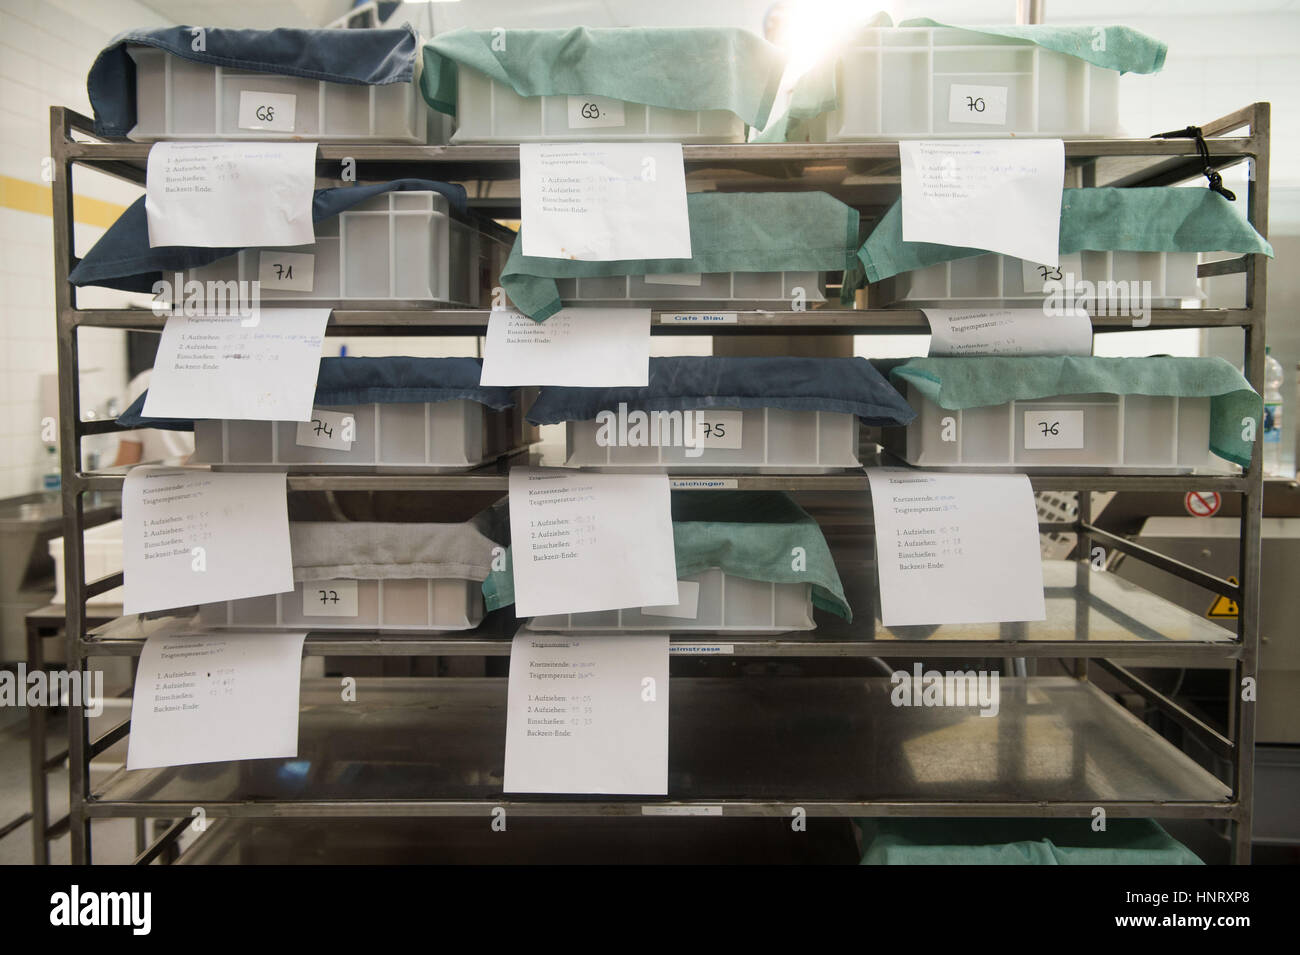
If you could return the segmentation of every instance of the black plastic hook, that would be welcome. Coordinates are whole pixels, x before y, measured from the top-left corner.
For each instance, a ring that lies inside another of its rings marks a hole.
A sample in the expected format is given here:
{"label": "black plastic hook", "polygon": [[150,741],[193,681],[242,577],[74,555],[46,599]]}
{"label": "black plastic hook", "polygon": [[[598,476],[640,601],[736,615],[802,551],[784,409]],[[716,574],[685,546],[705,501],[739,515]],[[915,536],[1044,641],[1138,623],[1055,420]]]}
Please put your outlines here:
{"label": "black plastic hook", "polygon": [[1202,132],[1201,128],[1197,126],[1189,126],[1183,129],[1156,134],[1151,138],[1190,138],[1195,140],[1199,156],[1203,164],[1203,173],[1207,179],[1209,188],[1223,196],[1230,201],[1235,201],[1236,197],[1234,193],[1223,186],[1221,174],[1210,163],[1210,153]]}

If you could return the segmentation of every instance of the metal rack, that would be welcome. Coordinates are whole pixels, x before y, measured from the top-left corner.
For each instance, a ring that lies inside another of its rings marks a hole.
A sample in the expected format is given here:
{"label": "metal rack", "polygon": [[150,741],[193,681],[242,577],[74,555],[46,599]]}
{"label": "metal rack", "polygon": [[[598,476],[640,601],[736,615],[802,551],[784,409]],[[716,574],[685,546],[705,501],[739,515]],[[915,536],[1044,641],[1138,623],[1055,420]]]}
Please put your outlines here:
{"label": "metal rack", "polygon": [[[324,760],[403,767],[340,789],[320,778],[305,792],[273,783],[278,760],[222,764],[219,772],[197,773],[190,767],[117,774],[92,792],[88,760],[130,733],[128,720],[94,740],[80,708],[70,711],[71,858],[91,861],[91,819],[125,817],[179,820],[136,861],[158,859],[184,830],[194,805],[213,818],[489,816],[496,807],[533,817],[666,815],[787,816],[798,805],[810,815],[1079,816],[1102,805],[1109,815],[1224,820],[1231,828],[1233,861],[1249,862],[1255,713],[1238,688],[1257,673],[1261,488],[1259,443],[1248,470],[1229,476],[1033,473],[1034,489],[1080,492],[1077,521],[1040,526],[1079,534],[1078,562],[1048,566],[1046,622],[888,631],[867,611],[856,625],[825,625],[810,634],[725,638],[737,654],[757,657],[922,658],[1020,657],[1071,660],[1071,678],[1008,678],[1007,704],[980,735],[939,713],[922,727],[891,717],[881,678],[758,680],[675,679],[672,724],[685,748],[673,747],[669,798],[504,797],[494,782],[500,771],[505,690],[502,680],[377,681],[366,707],[326,706],[327,694],[305,685],[300,747]],[[165,320],[142,309],[79,309],[67,277],[74,262],[72,172],[80,165],[143,185],[149,145],[94,141],[87,118],[57,106],[51,109],[51,151],[56,171],[53,202],[69,665],[79,668],[96,655],[138,655],[148,632],[172,622],[126,618],[88,630],[85,599],[122,584],[122,575],[85,582],[82,542],[84,494],[122,486],[124,471],[83,471],[80,438],[117,429],[113,422],[80,420],[77,332],[82,327],[160,330]],[[728,190],[826,190],[871,217],[898,195],[898,144],[880,143],[684,146],[688,181]],[[1214,490],[1241,496],[1238,585],[1094,527],[1089,492]],[[342,158],[354,159],[359,181],[406,176],[415,162],[438,178],[466,182],[472,206],[501,217],[517,214],[517,146],[325,146],[318,153],[317,180],[333,183]],[[1066,142],[1067,185],[1166,185],[1194,179],[1204,171],[1194,141],[1121,139]],[[805,312],[738,311],[737,323],[703,328],[661,322],[660,316],[693,305],[650,303],[655,334],[828,334],[925,333],[925,315],[914,309],[817,309]],[[1266,262],[1254,255],[1201,265],[1200,275],[1245,273],[1244,309],[1153,309],[1149,328],[1242,327],[1246,377],[1262,393]],[[513,620],[467,633],[447,635],[309,634],[307,655],[508,656]],[[1254,227],[1267,236],[1269,105],[1256,103],[1202,127],[1215,165],[1252,164],[1244,207]],[[1116,551],[1237,601],[1237,637],[1090,566],[1093,545]],[[488,312],[347,302],[331,315],[327,335],[483,335]],[[289,493],[328,491],[506,492],[510,460],[463,475],[289,475]],[[1228,723],[1221,730],[1143,681],[1129,669],[1155,658],[1165,667],[1214,667],[1227,672]],[[1123,708],[1088,679],[1092,660],[1228,767],[1220,779]],[[724,476],[739,488],[838,493],[865,503],[868,480],[859,470],[818,476]],[[362,708],[386,741],[437,738],[449,757],[437,766],[411,751],[375,756],[354,716]],[[869,546],[859,539],[840,561],[855,607],[875,607]],[[753,743],[737,750],[700,729],[729,720]],[[843,721],[829,743],[796,729]],[[1128,318],[1097,316],[1098,330],[1128,330]],[[1049,755],[1057,775],[1038,779],[1030,769]],[[870,773],[844,768],[846,752],[869,761]],[[756,703],[787,723],[755,723]]]}

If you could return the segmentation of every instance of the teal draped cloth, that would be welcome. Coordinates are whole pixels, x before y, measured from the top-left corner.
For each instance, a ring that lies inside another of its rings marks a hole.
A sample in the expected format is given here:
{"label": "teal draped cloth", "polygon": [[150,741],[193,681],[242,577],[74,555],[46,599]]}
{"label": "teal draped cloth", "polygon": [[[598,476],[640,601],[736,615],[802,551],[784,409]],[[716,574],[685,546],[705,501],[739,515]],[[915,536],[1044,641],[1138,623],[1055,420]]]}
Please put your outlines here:
{"label": "teal draped cloth", "polygon": [[[1059,253],[1084,251],[1227,252],[1273,254],[1272,246],[1254,229],[1232,202],[1215,192],[1201,187],[1153,187],[1145,188],[1084,188],[1063,190],[1059,234]],[[947,261],[985,254],[987,250],[931,243],[903,241],[901,198],[886,212],[857,253],[867,281],[874,282],[899,274]]]}
{"label": "teal draped cloth", "polygon": [[766,125],[785,64],[781,50],[749,31],[730,28],[575,28],[564,30],[455,30],[424,42],[420,89],[432,109],[455,115],[458,67],[472,68],[509,87],[521,96],[594,95],[669,109],[699,111],[728,110],[753,127]]}
{"label": "teal draped cloth", "polygon": [[[777,583],[811,583],[813,605],[851,622],[852,614],[828,546],[817,522],[784,493],[755,491],[678,491],[671,494],[676,569],[679,580],[715,567],[740,578]],[[487,609],[492,610],[514,603],[512,561],[508,551],[506,569],[492,572],[482,585]],[[794,569],[793,548],[803,548],[802,569]]]}
{"label": "teal draped cloth", "polygon": [[1111,819],[1103,832],[1092,831],[1090,819],[960,819],[922,818],[904,819],[859,820],[867,847],[860,864],[867,865],[1203,865],[1193,852],[1171,836],[1152,819]]}
{"label": "teal draped cloth", "polygon": [[890,371],[893,380],[906,382],[940,407],[951,410],[999,405],[1015,400],[1029,400],[1064,395],[1093,394],[1129,394],[1211,398],[1209,449],[1218,456],[1244,467],[1250,463],[1252,442],[1243,439],[1243,418],[1254,418],[1256,436],[1262,433],[1262,399],[1231,364],[1220,358],[1171,357],[1117,358],[1069,356],[963,356],[914,358]]}
{"label": "teal draped cloth", "polygon": [[556,279],[595,276],[676,273],[765,272],[840,270],[856,266],[855,249],[858,243],[859,213],[831,195],[819,192],[720,193],[692,193],[687,196],[692,259],[592,261],[524,256],[521,237],[517,237],[501,276],[501,284],[516,309],[540,322],[562,308]]}

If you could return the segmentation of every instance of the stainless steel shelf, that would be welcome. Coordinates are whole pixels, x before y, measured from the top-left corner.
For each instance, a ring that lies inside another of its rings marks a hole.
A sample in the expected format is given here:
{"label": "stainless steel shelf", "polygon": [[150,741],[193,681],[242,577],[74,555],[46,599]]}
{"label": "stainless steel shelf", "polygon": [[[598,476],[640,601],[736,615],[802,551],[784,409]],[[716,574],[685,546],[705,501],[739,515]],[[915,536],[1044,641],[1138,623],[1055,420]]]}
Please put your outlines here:
{"label": "stainless steel shelf", "polygon": [[[671,644],[680,648],[725,645],[732,657],[841,658],[883,657],[907,660],[938,658],[1096,658],[1149,661],[1157,659],[1166,667],[1227,667],[1240,656],[1241,646],[1228,631],[1113,574],[1092,572],[1071,561],[1048,561],[1043,565],[1047,619],[1028,623],[885,628],[878,618],[879,597],[872,562],[838,559],[837,564],[856,618],[853,624],[818,610],[816,631],[775,634],[749,634],[721,631],[671,634]],[[473,632],[420,633],[312,631],[305,640],[304,653],[310,656],[509,656],[517,622],[494,614]],[[130,615],[93,629],[81,645],[86,656],[138,656],[147,637],[163,628],[179,631],[198,627],[186,611],[176,617],[145,620]]]}
{"label": "stainless steel shelf", "polygon": [[[751,170],[786,180],[826,169],[845,170],[880,180],[898,181],[899,148],[897,141],[843,143],[729,144],[683,145],[683,157],[688,170]],[[376,165],[417,163],[438,167],[441,178],[469,177],[486,180],[518,178],[519,146],[507,145],[321,144],[318,148],[317,169],[321,178],[336,179],[343,159],[354,159],[359,173]],[[1198,158],[1193,140],[1131,139],[1068,140],[1065,144],[1067,163],[1104,159],[1124,159],[1123,174],[1130,175],[1154,165],[1159,174]],[[126,141],[71,142],[64,152],[72,162],[113,167],[120,176],[144,175],[151,144]],[[1251,156],[1259,150],[1254,136],[1207,138],[1212,157],[1224,165]]]}
{"label": "stainless steel shelf", "polygon": [[[757,191],[799,189],[825,191],[872,215],[882,213],[900,194],[899,153],[897,141],[826,144],[813,143],[684,145],[683,150],[688,188],[728,191]],[[409,175],[414,164],[432,170],[437,178],[465,183],[471,205],[492,216],[518,216],[519,147],[514,145],[431,146],[370,144],[320,144],[316,171],[321,185],[339,183],[344,158],[354,160],[353,175],[361,180],[385,180]],[[1131,139],[1067,140],[1064,150],[1071,183],[1085,186],[1173,184],[1201,176],[1203,166],[1192,140]],[[1267,150],[1267,123],[1259,123],[1259,106],[1248,107],[1203,127],[1213,163],[1221,169],[1258,157]],[[150,144],[115,141],[74,141],[67,135],[60,151],[68,162],[87,165],[135,183],[143,183]],[[56,109],[52,119],[57,128],[88,135],[90,120],[69,110]],[[1228,136],[1242,127],[1250,127],[1246,135]]]}
{"label": "stainless steel shelf", "polygon": [[[289,491],[487,491],[508,492],[508,471],[492,470],[453,475],[387,474],[288,474]],[[1083,490],[1110,490],[1238,493],[1250,486],[1250,480],[1240,475],[1207,474],[1157,475],[1133,473],[1029,474],[1034,490],[1078,491]],[[850,471],[842,473],[817,475],[770,475],[669,473],[671,480],[714,481],[728,482],[729,489],[756,490],[869,492],[869,484],[865,472]],[[76,475],[77,486],[85,490],[121,490],[124,475],[119,473],[88,472]]]}
{"label": "stainless steel shelf", "polygon": [[335,681],[304,684],[298,757],[116,772],[92,793],[84,808],[88,815],[187,818],[197,805],[211,817],[349,817],[488,816],[496,806],[519,816],[641,816],[645,807],[717,807],[723,816],[785,816],[796,805],[813,815],[1089,816],[1097,805],[1118,816],[1233,817],[1237,811],[1227,787],[1092,685],[1069,678],[1002,679],[1000,711],[990,718],[966,708],[899,708],[890,703],[891,683],[885,678],[675,678],[670,687],[669,796],[503,796],[505,679],[358,680],[356,703],[341,703]]}
{"label": "stainless steel shelf", "polygon": [[[81,708],[71,708],[69,830],[73,862],[90,862],[91,817],[187,817],[197,804],[216,817],[349,817],[487,816],[498,805],[522,817],[640,816],[644,805],[689,815],[710,806],[727,816],[787,816],[793,804],[813,815],[1088,816],[1100,804],[1109,814],[1230,819],[1235,862],[1250,861],[1255,709],[1228,693],[1230,740],[1129,675],[1126,685],[1226,758],[1235,785],[1225,786],[1084,679],[1005,680],[999,716],[986,718],[951,709],[905,710],[890,706],[886,681],[843,678],[672,680],[670,794],[669,798],[505,797],[501,794],[505,683],[491,680],[363,681],[360,703],[341,704],[333,682],[304,686],[300,758],[117,773],[92,793],[87,762],[94,749]],[[1073,580],[1048,580],[1048,620],[1040,624],[902,631],[824,620],[817,633],[764,638],[726,637],[737,656],[1100,657],[1104,662],[1160,657],[1184,666],[1232,667],[1231,681],[1257,675],[1261,485],[1258,459],[1243,475],[1032,474],[1035,490],[1217,491],[1242,495],[1240,588],[1150,553],[1138,557],[1216,591],[1240,597],[1237,639],[1108,576],[1069,566]],[[60,431],[70,667],[100,653],[138,653],[144,633],[133,619],[87,635],[83,570],[84,494],[121,488],[121,473],[81,473],[80,436],[112,425],[80,422],[78,327],[162,329],[165,319],[144,310],[77,310],[67,276],[74,261],[73,168],[84,166],[140,184],[150,146],[87,141],[89,120],[67,109],[51,111],[55,285],[59,345]],[[898,143],[686,146],[688,188],[713,190],[823,190],[862,210],[866,222],[899,196]],[[341,158],[354,158],[361,179],[393,179],[421,168],[467,185],[473,205],[502,217],[518,210],[518,147],[322,145],[316,170],[323,185],[336,181]],[[1172,184],[1198,178],[1203,170],[1193,141],[1134,139],[1066,142],[1068,182],[1081,186]],[[739,321],[728,326],[654,325],[662,334],[923,334],[929,329],[919,309],[818,309],[803,313],[751,311],[733,302]],[[1242,204],[1251,223],[1268,236],[1269,104],[1253,104],[1203,126],[1213,161],[1218,168],[1249,160],[1252,172]],[[483,335],[487,311],[338,301],[328,332],[353,335]],[[1148,328],[1242,327],[1248,380],[1262,389],[1266,260],[1253,255],[1208,270],[1244,270],[1246,309],[1156,309]],[[506,492],[506,464],[462,475],[291,474],[293,491]],[[307,651],[335,655],[502,654],[506,633],[482,630],[450,637],[312,634]],[[737,488],[849,493],[838,500],[867,501],[863,472],[814,476],[681,475],[734,481]],[[714,303],[650,302],[655,313],[719,309]],[[862,621],[874,619],[874,582],[866,596],[852,595]],[[1131,318],[1100,316],[1093,326],[1104,331],[1131,329]],[[1081,494],[1078,513],[1085,544],[1091,519],[1089,495]],[[864,565],[845,574],[852,587],[874,579]]]}
{"label": "stainless steel shelf", "polygon": [[[929,334],[929,325],[921,309],[893,308],[859,309],[815,309],[803,312],[748,310],[744,307],[755,303],[666,303],[662,301],[638,304],[652,309],[652,333],[667,335],[827,334]],[[365,308],[354,300],[296,302],[297,306],[334,307],[327,324],[326,335],[470,335],[485,336],[490,310],[462,308],[395,307],[391,302],[368,303],[376,307]],[[1092,316],[1093,328],[1102,331],[1130,331],[1166,328],[1239,327],[1254,325],[1262,316],[1254,309],[1152,309],[1150,324],[1137,329],[1128,316]],[[72,326],[161,331],[167,319],[147,309],[71,309],[65,318]],[[701,325],[660,322],[662,316],[696,311],[737,313],[736,323]],[[275,307],[293,307],[294,301],[276,300]]]}

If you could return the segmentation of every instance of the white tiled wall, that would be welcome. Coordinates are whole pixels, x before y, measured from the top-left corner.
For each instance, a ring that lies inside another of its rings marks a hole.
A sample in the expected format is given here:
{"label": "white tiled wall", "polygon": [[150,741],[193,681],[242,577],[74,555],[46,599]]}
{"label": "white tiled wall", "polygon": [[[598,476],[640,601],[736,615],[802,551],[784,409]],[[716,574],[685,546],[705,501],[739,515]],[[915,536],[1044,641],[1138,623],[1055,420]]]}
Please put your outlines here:
{"label": "white tiled wall", "polygon": [[[42,159],[49,153],[48,107],[57,103],[90,115],[83,81],[96,54],[114,35],[129,27],[165,25],[166,21],[135,0],[0,0],[0,175],[28,183],[42,183]],[[40,438],[40,417],[54,412],[41,406],[39,379],[56,372],[51,219],[43,215],[0,207],[0,369],[3,373],[0,405],[0,498],[38,489],[47,454]],[[83,409],[90,410],[125,388],[125,353],[122,333],[93,330],[82,334]],[[138,193],[132,186],[106,177],[87,175],[75,179],[76,193],[127,206]],[[101,230],[78,225],[78,250],[84,253]],[[114,304],[99,292],[93,301],[83,297],[82,304]],[[109,454],[114,442],[101,440]]]}

